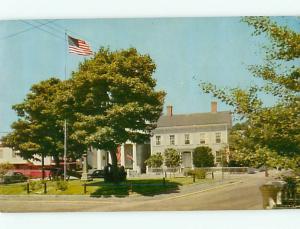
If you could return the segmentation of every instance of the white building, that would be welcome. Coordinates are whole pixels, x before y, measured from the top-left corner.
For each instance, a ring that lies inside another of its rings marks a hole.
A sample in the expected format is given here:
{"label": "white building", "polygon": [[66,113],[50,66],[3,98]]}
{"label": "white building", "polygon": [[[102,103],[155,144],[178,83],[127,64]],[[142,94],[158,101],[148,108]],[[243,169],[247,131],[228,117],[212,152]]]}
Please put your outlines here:
{"label": "white building", "polygon": [[[25,160],[17,154],[18,153],[11,148],[7,147],[1,147],[0,145],[0,163],[8,163],[12,164],[16,167],[25,166],[30,165],[41,166],[41,158],[37,157],[38,160]],[[44,163],[46,164],[44,165],[50,165],[51,163],[51,157],[45,157]]]}
{"label": "white building", "polygon": [[[121,145],[118,149],[117,157],[119,165],[124,166],[126,170],[131,170],[138,174],[146,172],[146,168],[145,161],[150,155],[150,143],[140,144],[129,142],[129,141]],[[93,149],[92,151],[88,153],[88,163],[92,168],[99,169],[103,169],[111,161],[109,152],[102,150],[97,149]]]}
{"label": "white building", "polygon": [[221,155],[220,150],[228,148],[228,134],[232,124],[231,114],[229,111],[217,112],[217,102],[211,102],[211,112],[205,113],[184,114],[174,115],[172,106],[167,106],[167,115],[161,116],[157,123],[157,128],[153,131],[153,135],[151,138],[151,154],[161,153],[163,154],[166,148],[173,148],[179,151],[182,157],[182,167],[193,167],[192,158],[192,153],[195,148],[199,146],[206,146],[210,147],[215,158],[215,163],[218,164],[221,160]]}

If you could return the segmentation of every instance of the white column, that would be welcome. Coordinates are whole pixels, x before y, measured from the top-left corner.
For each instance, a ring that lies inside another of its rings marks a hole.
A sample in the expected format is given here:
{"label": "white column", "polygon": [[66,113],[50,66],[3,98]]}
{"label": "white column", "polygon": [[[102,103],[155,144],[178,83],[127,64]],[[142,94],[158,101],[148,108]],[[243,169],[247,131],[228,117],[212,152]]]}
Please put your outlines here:
{"label": "white column", "polygon": [[125,144],[122,144],[121,147],[121,165],[125,167]]}
{"label": "white column", "polygon": [[97,169],[102,169],[102,165],[101,167],[102,163],[102,159],[101,150],[99,149],[98,148],[96,153],[97,157],[96,155],[97,161]]}
{"label": "white column", "polygon": [[133,143],[133,170],[138,171],[136,172],[140,173],[140,169],[137,163],[137,144],[135,143]]}

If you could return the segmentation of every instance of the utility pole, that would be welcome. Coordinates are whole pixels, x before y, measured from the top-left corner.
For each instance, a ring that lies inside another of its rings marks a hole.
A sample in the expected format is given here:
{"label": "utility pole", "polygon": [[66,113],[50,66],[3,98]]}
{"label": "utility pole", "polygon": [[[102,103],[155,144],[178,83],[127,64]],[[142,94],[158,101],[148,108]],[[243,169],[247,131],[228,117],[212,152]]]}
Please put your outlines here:
{"label": "utility pole", "polygon": [[[64,180],[66,180],[67,172],[67,168],[66,164],[67,160],[67,121],[65,116],[64,125]],[[65,29],[65,67],[64,71],[65,79],[66,81],[67,73],[67,33]]]}

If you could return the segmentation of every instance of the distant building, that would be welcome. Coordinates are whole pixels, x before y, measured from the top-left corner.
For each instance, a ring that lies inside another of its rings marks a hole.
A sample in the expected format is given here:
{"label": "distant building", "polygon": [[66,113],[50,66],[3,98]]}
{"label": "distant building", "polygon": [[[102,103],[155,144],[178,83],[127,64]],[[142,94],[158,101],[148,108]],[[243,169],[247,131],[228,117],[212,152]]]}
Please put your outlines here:
{"label": "distant building", "polygon": [[163,154],[166,148],[173,148],[179,151],[182,157],[182,168],[193,167],[192,158],[192,153],[195,148],[199,146],[207,146],[211,148],[215,159],[215,163],[217,164],[221,162],[221,155],[220,151],[225,148],[228,148],[228,133],[232,126],[231,112],[225,111],[217,112],[217,102],[211,102],[211,112],[205,113],[181,114],[177,115],[173,114],[173,106],[167,106],[167,114],[160,117],[157,123],[157,128],[153,130],[153,135],[151,138],[151,154],[161,153]]}
{"label": "distant building", "polygon": [[[41,162],[39,157],[37,157],[37,160],[25,160],[21,157],[18,154],[18,153],[11,148],[7,147],[2,147],[0,144],[0,163],[9,163],[13,165],[14,165],[15,168],[27,168],[32,166],[36,166],[37,167],[41,166]],[[45,157],[45,165],[51,165],[51,161],[52,162],[50,157]]]}

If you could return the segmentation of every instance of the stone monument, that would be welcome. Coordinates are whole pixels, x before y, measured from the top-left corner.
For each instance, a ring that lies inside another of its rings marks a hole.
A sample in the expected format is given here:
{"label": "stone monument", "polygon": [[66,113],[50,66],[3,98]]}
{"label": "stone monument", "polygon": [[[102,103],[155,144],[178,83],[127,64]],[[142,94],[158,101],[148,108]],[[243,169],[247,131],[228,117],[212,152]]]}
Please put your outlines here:
{"label": "stone monument", "polygon": [[87,158],[87,154],[83,154],[83,167],[81,179],[82,181],[86,181],[91,180],[88,176],[88,167]]}

